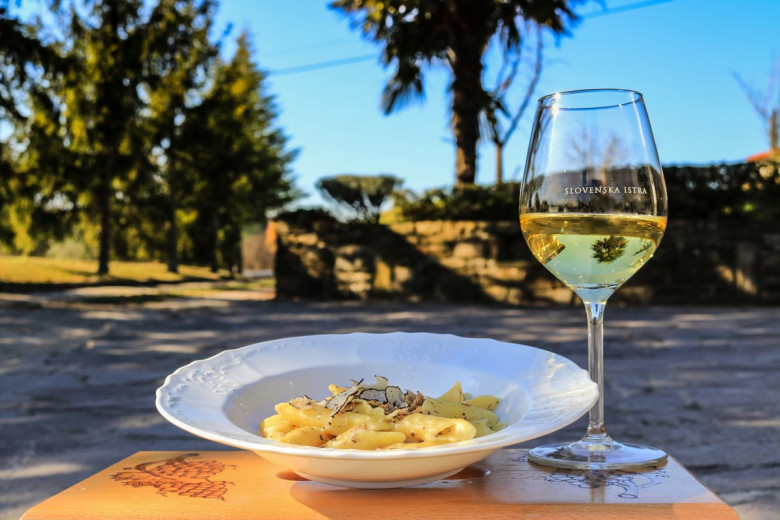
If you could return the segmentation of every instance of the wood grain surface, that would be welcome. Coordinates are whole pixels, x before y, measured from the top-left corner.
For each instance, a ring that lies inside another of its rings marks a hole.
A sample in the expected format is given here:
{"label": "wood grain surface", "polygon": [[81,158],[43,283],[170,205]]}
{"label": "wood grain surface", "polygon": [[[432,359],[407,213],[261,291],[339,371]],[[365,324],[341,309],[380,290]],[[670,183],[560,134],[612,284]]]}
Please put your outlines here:
{"label": "wood grain surface", "polygon": [[22,520],[97,519],[244,519],[273,518],[296,519],[406,519],[470,518],[474,519],[541,518],[548,520],[608,520],[643,519],[738,520],[737,514],[674,459],[661,467],[634,471],[588,472],[547,468],[528,463],[525,450],[505,449],[447,479],[409,488],[374,490],[347,489],[308,481],[283,468],[272,465],[254,453],[241,451],[167,452],[138,452],[33,507],[23,515]]}

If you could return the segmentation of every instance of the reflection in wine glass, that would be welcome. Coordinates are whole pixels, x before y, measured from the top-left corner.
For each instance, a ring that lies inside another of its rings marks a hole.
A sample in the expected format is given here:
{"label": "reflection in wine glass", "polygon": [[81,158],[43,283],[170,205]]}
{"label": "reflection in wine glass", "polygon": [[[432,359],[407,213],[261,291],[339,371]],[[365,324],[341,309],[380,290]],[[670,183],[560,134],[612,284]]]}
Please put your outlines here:
{"label": "reflection in wine glass", "polygon": [[572,136],[569,146],[570,161],[574,164],[581,164],[581,169],[585,175],[590,174],[592,179],[606,179],[607,172],[626,160],[628,156],[628,152],[620,136],[611,133],[604,136],[599,135],[598,128],[588,127],[582,127],[579,133]]}
{"label": "reflection in wine glass", "polygon": [[585,305],[588,322],[589,373],[600,389],[600,398],[589,414],[589,424],[585,436],[580,441],[538,447],[529,452],[529,459],[537,463],[565,468],[606,469],[640,467],[660,464],[666,460],[666,453],[653,447],[616,442],[607,434],[604,422],[603,347],[603,317],[607,299],[651,258],[665,231],[667,219],[666,191],[661,167],[641,93],[626,90],[605,89],[557,93],[539,99],[520,196],[520,222],[525,240],[537,260],[581,297]]}

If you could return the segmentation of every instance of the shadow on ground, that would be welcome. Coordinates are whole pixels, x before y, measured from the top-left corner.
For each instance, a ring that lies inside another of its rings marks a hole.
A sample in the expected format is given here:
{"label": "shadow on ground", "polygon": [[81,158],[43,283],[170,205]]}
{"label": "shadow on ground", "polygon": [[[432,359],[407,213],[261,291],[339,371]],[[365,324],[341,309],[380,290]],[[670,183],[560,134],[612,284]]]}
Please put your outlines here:
{"label": "shadow on ground", "polygon": [[[585,317],[580,308],[542,309],[465,305],[346,302],[328,303],[179,298],[126,305],[99,305],[88,301],[38,300],[36,304],[7,298],[0,306],[0,520],[15,519],[34,504],[122,458],[142,450],[219,450],[216,444],[199,439],[165,422],[154,408],[154,392],[165,376],[184,364],[229,349],[276,338],[324,333],[422,331],[490,338],[540,347],[559,353],[585,367]],[[780,520],[780,357],[778,309],[620,308],[606,311],[606,413],[610,433],[618,439],[649,443],[666,449],[739,511],[743,520]],[[547,442],[581,436],[585,420],[538,441]]]}

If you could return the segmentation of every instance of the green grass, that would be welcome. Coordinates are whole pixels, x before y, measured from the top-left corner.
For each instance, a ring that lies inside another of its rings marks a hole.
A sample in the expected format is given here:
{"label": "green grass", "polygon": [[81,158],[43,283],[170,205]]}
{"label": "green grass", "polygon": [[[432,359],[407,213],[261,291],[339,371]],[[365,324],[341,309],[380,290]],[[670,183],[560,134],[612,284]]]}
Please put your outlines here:
{"label": "green grass", "polygon": [[157,262],[127,262],[111,261],[109,275],[100,276],[96,274],[98,266],[96,261],[17,256],[0,256],[0,283],[9,284],[62,284],[131,283],[179,282],[196,279],[217,281],[224,280],[228,277],[227,271],[212,273],[206,267],[180,266],[179,273],[169,273],[165,264]]}

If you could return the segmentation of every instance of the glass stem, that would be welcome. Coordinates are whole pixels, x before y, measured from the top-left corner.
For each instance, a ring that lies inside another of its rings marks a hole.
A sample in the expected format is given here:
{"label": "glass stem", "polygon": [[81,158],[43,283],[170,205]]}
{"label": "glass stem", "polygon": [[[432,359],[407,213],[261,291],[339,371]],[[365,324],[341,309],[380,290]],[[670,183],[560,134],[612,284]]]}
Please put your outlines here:
{"label": "glass stem", "polygon": [[591,379],[598,385],[599,395],[598,400],[594,406],[590,409],[588,430],[581,441],[595,443],[608,443],[612,441],[607,433],[604,421],[604,387],[603,382],[604,378],[603,349],[603,322],[605,307],[605,302],[591,303],[586,302],[585,306],[588,320],[588,369]]}

